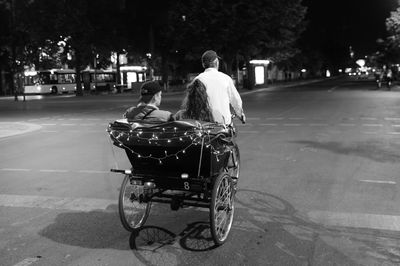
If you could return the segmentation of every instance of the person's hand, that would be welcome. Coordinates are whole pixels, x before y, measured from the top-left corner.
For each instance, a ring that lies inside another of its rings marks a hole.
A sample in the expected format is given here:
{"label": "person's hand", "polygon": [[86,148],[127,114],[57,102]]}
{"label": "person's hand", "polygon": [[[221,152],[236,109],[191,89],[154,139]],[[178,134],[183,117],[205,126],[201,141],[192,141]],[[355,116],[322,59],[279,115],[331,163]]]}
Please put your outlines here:
{"label": "person's hand", "polygon": [[242,113],[242,115],[240,119],[242,122],[242,124],[245,124],[246,122],[246,117],[244,113]]}

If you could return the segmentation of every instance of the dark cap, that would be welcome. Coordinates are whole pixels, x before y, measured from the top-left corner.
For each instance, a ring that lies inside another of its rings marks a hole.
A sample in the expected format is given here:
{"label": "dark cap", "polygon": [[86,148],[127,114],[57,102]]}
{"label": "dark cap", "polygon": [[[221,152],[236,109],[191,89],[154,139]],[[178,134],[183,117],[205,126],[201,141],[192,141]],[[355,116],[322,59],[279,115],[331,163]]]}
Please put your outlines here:
{"label": "dark cap", "polygon": [[208,65],[216,60],[217,58],[220,59],[220,58],[215,51],[211,50],[206,50],[208,51],[204,52],[201,58],[203,65]]}
{"label": "dark cap", "polygon": [[159,92],[162,91],[162,87],[161,87],[159,82],[157,81],[147,81],[149,82],[145,82],[141,87],[140,92],[141,96],[139,100],[146,103],[149,102],[154,95]]}

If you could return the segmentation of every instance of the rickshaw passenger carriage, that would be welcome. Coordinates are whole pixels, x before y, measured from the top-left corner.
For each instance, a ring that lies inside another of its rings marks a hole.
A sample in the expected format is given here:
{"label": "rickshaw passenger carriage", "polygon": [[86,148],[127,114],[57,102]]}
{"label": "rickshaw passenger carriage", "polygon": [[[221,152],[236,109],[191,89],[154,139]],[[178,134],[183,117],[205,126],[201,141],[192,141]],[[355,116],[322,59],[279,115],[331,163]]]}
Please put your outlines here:
{"label": "rickshaw passenger carriage", "polygon": [[163,123],[140,123],[118,120],[109,124],[108,131],[114,145],[124,149],[133,168],[127,170],[111,169],[111,171],[125,174],[121,187],[119,198],[119,213],[122,225],[129,231],[139,230],[145,223],[150,211],[152,202],[168,203],[173,211],[182,207],[191,206],[209,208],[210,212],[210,224],[211,234],[215,243],[219,246],[226,241],[233,221],[234,207],[234,196],[239,175],[240,156],[238,147],[235,142],[235,132],[234,127],[214,123],[186,120]]}

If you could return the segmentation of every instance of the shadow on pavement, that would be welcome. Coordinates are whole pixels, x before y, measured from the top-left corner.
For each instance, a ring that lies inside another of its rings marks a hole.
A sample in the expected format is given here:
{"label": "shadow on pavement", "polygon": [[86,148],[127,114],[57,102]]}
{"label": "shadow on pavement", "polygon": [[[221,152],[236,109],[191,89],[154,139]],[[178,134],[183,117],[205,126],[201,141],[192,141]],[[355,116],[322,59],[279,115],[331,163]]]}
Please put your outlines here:
{"label": "shadow on pavement", "polygon": [[236,203],[234,223],[226,243],[216,248],[211,238],[208,210],[204,211],[195,208],[181,209],[173,212],[166,204],[154,204],[145,226],[135,233],[130,233],[124,230],[119,220],[116,205],[110,205],[106,211],[72,212],[59,214],[53,223],[41,230],[40,235],[56,242],[68,245],[94,249],[108,249],[131,250],[134,256],[146,265],[348,265],[369,264],[396,263],[400,262],[400,236],[392,233],[367,229],[343,228],[329,228],[313,222],[302,216],[289,202],[270,194],[252,190],[239,190],[236,196]]}

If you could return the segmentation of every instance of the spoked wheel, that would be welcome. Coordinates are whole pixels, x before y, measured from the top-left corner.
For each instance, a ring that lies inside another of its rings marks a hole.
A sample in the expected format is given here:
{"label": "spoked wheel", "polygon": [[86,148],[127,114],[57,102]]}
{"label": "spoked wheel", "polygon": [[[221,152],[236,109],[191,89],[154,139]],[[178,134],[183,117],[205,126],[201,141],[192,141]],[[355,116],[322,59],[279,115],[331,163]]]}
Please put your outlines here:
{"label": "spoked wheel", "polygon": [[211,233],[214,241],[216,245],[220,245],[224,243],[227,238],[231,228],[233,220],[234,208],[234,191],[233,186],[232,179],[228,173],[223,172],[216,178],[212,192],[211,200],[210,213]]}
{"label": "spoked wheel", "polygon": [[130,176],[126,175],[121,186],[119,198],[119,214],[123,227],[127,230],[132,232],[144,225],[146,221],[150,211],[151,207],[151,201],[144,202],[144,195],[143,186],[132,185],[130,181]]}

